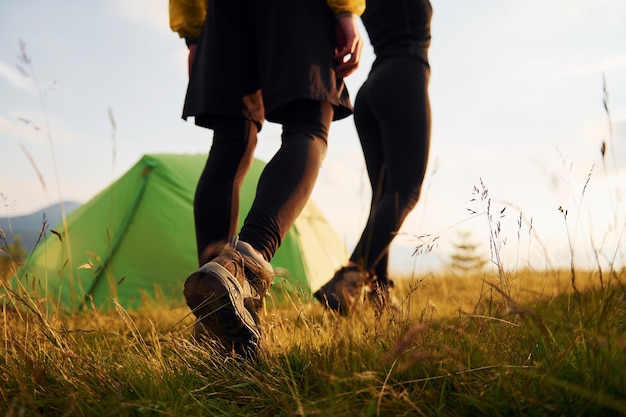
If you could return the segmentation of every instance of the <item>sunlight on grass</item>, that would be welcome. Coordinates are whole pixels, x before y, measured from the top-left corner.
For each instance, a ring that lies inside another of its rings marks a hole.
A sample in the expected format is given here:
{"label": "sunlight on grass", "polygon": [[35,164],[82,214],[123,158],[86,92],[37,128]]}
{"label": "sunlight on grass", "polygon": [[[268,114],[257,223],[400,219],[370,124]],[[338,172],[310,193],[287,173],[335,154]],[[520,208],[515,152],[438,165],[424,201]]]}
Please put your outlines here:
{"label": "sunlight on grass", "polygon": [[[575,268],[574,231],[570,237],[571,269],[505,268],[500,255],[504,240],[499,220],[505,210],[492,212],[490,197],[482,180],[473,192],[482,212],[472,213],[487,218],[491,269],[468,270],[463,273],[434,273],[396,279],[395,289],[401,310],[377,312],[364,303],[347,317],[341,317],[312,302],[310,295],[284,294],[291,304],[275,308],[270,301],[262,316],[263,349],[254,360],[226,355],[211,341],[196,342],[191,336],[195,320],[187,307],[171,305],[161,299],[144,299],[141,310],[126,310],[112,297],[109,310],[101,310],[92,304],[77,312],[61,312],[58,301],[31,293],[29,286],[8,284],[20,268],[19,248],[0,228],[0,305],[1,339],[0,348],[0,414],[6,416],[194,416],[220,415],[289,416],[297,415],[364,416],[590,415],[626,415],[626,269],[616,265],[622,236],[618,234],[615,256],[592,272]],[[434,238],[415,252],[432,250]],[[30,64],[22,48],[22,64]],[[567,227],[567,210],[562,211]]]}
{"label": "sunlight on grass", "polygon": [[626,414],[626,341],[623,272],[610,277],[611,285],[601,286],[597,274],[579,271],[578,296],[567,286],[568,273],[555,271],[542,273],[521,273],[524,285],[515,304],[491,283],[497,276],[452,277],[430,275],[419,280],[399,279],[398,290],[402,312],[377,314],[364,304],[350,317],[339,317],[304,298],[283,309],[268,308],[264,318],[264,353],[252,362],[222,355],[209,344],[196,344],[190,337],[193,321],[186,308],[153,304],[139,311],[127,311],[118,305],[115,311],[104,313],[94,309],[74,314],[46,316],[35,307],[26,307],[19,302],[3,303],[0,366],[2,370],[1,411],[6,415],[305,415],[321,413],[327,415],[443,415],[596,414]]}

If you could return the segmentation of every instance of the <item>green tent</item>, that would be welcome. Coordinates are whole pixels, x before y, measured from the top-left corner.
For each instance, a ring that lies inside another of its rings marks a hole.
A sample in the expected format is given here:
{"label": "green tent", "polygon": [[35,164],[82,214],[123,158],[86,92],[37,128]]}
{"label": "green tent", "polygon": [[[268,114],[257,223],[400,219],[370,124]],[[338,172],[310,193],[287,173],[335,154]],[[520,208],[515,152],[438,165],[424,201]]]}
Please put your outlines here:
{"label": "green tent", "polygon": [[[186,155],[161,154],[145,156],[123,176],[88,202],[71,213],[64,224],[59,225],[37,245],[19,274],[19,282],[30,292],[36,291],[53,305],[69,311],[93,304],[100,307],[108,307],[114,298],[125,308],[139,308],[145,299],[155,299],[174,304],[183,303],[182,290],[184,280],[197,266],[193,219],[193,197],[196,184],[206,160],[206,155]],[[310,201],[284,240],[271,263],[278,274],[267,303],[279,304],[290,296],[306,297],[322,285],[347,258],[346,249],[314,203]],[[255,159],[242,187],[240,223],[251,206],[260,174],[265,164]]]}

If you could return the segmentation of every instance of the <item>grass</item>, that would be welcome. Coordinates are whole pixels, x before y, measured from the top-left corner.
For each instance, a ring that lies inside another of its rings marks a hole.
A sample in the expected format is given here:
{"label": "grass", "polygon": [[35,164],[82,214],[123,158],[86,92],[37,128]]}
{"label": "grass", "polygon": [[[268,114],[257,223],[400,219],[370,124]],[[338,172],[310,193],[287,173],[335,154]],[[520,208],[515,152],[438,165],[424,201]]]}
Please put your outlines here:
{"label": "grass", "polygon": [[388,415],[464,416],[472,415],[626,415],[626,319],[624,271],[599,280],[598,273],[578,271],[578,293],[566,285],[570,271],[522,274],[525,286],[516,303],[488,283],[499,276],[427,276],[419,280],[401,279],[397,288],[403,307],[400,313],[377,315],[365,307],[347,318],[337,316],[304,299],[285,309],[270,308],[263,317],[265,350],[257,361],[245,361],[223,356],[209,345],[197,345],[190,337],[191,318],[184,307],[152,305],[141,311],[127,311],[120,307],[109,313],[93,310],[70,315],[44,316],[34,309],[4,307],[1,317],[3,330],[0,351],[0,413],[7,416],[36,415],[81,416],[182,415],[363,415],[367,416]]}
{"label": "grass", "polygon": [[[397,292],[402,304],[401,312],[376,314],[364,306],[348,317],[335,316],[307,298],[295,299],[289,307],[267,309],[263,318],[264,350],[256,360],[242,360],[220,354],[212,345],[195,343],[190,336],[193,320],[186,307],[150,302],[139,311],[128,311],[120,306],[106,313],[95,308],[72,314],[45,314],[46,303],[26,295],[0,291],[0,414],[6,416],[309,416],[483,416],[626,415],[626,269],[603,268],[593,272],[575,269],[573,245],[576,227],[570,238],[572,267],[565,271],[506,271],[499,256],[503,243],[500,221],[504,210],[494,212],[483,182],[473,190],[480,208],[471,214],[484,216],[488,222],[490,255],[495,264],[494,273],[430,275],[397,280]],[[44,115],[45,103],[25,48],[21,44],[20,69],[35,82]],[[46,118],[45,130],[55,162],[52,137]],[[9,264],[8,274],[15,272],[16,264]]]}

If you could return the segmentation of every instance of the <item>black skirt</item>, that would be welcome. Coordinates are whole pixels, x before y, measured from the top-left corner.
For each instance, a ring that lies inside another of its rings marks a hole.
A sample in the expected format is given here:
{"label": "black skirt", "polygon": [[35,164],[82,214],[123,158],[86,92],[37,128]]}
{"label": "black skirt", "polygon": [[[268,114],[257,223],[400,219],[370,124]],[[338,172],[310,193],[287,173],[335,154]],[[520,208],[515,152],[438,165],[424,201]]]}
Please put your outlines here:
{"label": "black skirt", "polygon": [[281,108],[296,100],[307,99],[330,102],[335,108],[334,121],[352,115],[352,105],[343,79],[337,77],[334,70],[335,18],[324,0],[210,0],[202,33],[200,37],[191,71],[183,112],[183,118],[194,116],[197,125],[212,128],[215,116],[245,116],[260,125],[266,120],[281,123]]}

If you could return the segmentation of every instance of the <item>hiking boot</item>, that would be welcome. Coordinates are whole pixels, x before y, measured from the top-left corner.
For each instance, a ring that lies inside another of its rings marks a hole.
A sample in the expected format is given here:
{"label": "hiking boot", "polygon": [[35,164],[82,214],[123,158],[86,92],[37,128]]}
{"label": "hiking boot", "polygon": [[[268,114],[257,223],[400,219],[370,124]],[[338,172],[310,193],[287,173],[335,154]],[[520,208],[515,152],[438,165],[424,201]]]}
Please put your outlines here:
{"label": "hiking boot", "polygon": [[187,304],[201,323],[202,333],[217,339],[229,351],[244,355],[253,353],[259,346],[261,335],[259,315],[265,296],[274,279],[272,266],[246,242],[241,241],[235,236],[218,256],[201,267],[187,278],[184,288],[184,294]]}
{"label": "hiking boot", "polygon": [[367,302],[378,312],[386,310],[397,312],[401,311],[400,304],[396,297],[393,295],[393,281],[389,281],[382,283],[373,279],[366,287],[367,296],[366,297]]}
{"label": "hiking boot", "polygon": [[328,308],[338,312],[343,315],[348,315],[354,308],[358,302],[362,301],[364,284],[369,278],[369,274],[362,269],[356,266],[343,267],[337,271],[330,281],[313,294],[314,298],[321,302]]}

